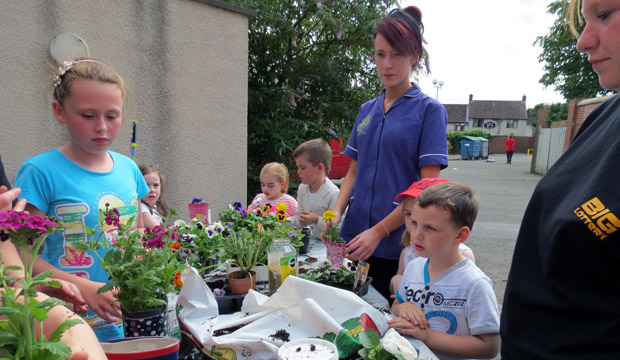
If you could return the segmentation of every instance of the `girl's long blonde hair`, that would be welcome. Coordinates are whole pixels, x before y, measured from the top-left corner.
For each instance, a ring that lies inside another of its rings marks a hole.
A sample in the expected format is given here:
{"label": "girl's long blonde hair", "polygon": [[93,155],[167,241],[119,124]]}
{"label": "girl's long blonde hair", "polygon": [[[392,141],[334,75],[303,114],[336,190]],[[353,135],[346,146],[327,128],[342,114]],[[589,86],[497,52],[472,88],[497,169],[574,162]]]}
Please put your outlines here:
{"label": "girl's long blonde hair", "polygon": [[576,26],[582,26],[584,21],[582,15],[580,11],[582,4],[582,0],[570,0],[568,4],[568,8],[565,15],[568,19],[569,27],[573,35],[578,38],[580,34]]}

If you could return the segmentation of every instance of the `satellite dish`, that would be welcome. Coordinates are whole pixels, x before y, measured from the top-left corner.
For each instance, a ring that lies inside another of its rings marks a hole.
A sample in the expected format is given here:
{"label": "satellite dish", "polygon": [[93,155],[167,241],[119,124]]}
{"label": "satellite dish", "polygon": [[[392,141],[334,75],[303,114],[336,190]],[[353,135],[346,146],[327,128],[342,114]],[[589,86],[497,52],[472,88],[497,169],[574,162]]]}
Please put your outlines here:
{"label": "satellite dish", "polygon": [[70,61],[77,58],[90,57],[90,50],[86,41],[76,34],[66,32],[54,36],[50,43],[50,53],[53,59],[59,64],[61,64],[65,61]]}

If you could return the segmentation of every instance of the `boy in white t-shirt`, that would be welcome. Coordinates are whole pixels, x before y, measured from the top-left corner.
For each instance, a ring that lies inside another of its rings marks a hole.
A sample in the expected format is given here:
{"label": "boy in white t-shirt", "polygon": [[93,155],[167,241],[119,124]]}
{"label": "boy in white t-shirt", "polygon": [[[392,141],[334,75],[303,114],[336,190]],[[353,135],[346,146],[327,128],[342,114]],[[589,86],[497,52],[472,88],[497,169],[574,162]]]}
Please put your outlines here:
{"label": "boy in white t-shirt", "polygon": [[[406,266],[409,262],[418,257],[415,253],[415,249],[411,242],[411,237],[408,231],[405,230],[401,239],[401,243],[404,247],[401,252],[397,274],[393,276],[390,282],[390,293],[393,295],[400,285],[401,280]],[[416,197],[421,192],[428,187],[445,182],[449,182],[449,180],[438,178],[426,178],[413,183],[407,191],[408,196]],[[465,257],[469,259],[475,264],[475,257],[472,249],[463,243],[459,244],[459,250]],[[401,193],[398,198],[405,197]]]}
{"label": "boy in white t-shirt", "polygon": [[493,358],[498,354],[500,345],[499,330],[499,316],[495,294],[490,279],[459,251],[459,245],[467,240],[476,217],[478,208],[478,201],[469,187],[463,184],[446,182],[429,187],[421,192],[415,183],[406,191],[396,197],[404,197],[403,206],[406,227],[411,235],[411,242],[418,257],[407,264],[391,311],[398,317],[389,321],[390,326],[396,328],[400,333],[412,336],[422,341],[442,359]]}
{"label": "boy in white t-shirt", "polygon": [[302,183],[298,189],[297,198],[298,206],[296,215],[289,220],[295,225],[309,226],[311,230],[311,234],[310,238],[319,241],[324,221],[321,216],[325,211],[333,208],[337,200],[339,193],[339,188],[326,177],[330,170],[332,156],[331,149],[328,143],[322,139],[314,139],[305,142],[298,146],[294,152],[294,156],[297,167],[297,173]]}

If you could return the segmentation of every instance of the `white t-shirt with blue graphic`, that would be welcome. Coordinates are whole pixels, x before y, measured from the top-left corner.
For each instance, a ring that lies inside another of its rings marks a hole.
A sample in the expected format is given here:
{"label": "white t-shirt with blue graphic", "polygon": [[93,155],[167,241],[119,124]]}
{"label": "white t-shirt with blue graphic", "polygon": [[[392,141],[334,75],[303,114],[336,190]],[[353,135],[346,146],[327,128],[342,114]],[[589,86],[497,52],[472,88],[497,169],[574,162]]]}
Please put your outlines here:
{"label": "white t-shirt with blue graphic", "polygon": [[[496,298],[491,281],[485,274],[468,259],[459,262],[425,285],[425,266],[427,259],[419,257],[408,263],[405,269],[398,293],[403,300],[417,305],[423,310],[432,330],[454,335],[470,335],[495,334],[499,332],[499,315]],[[457,359],[446,355],[437,354],[442,359]]]}

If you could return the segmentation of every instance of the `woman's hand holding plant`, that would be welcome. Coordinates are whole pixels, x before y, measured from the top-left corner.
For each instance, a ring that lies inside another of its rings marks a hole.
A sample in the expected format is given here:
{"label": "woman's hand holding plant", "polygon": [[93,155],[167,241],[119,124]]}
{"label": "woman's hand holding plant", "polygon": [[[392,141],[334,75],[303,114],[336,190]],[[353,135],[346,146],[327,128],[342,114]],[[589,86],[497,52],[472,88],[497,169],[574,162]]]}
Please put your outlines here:
{"label": "woman's hand holding plant", "polygon": [[347,244],[347,258],[352,261],[357,261],[360,259],[367,260],[374,252],[385,235],[385,233],[375,230],[375,228],[370,228],[359,234]]}

